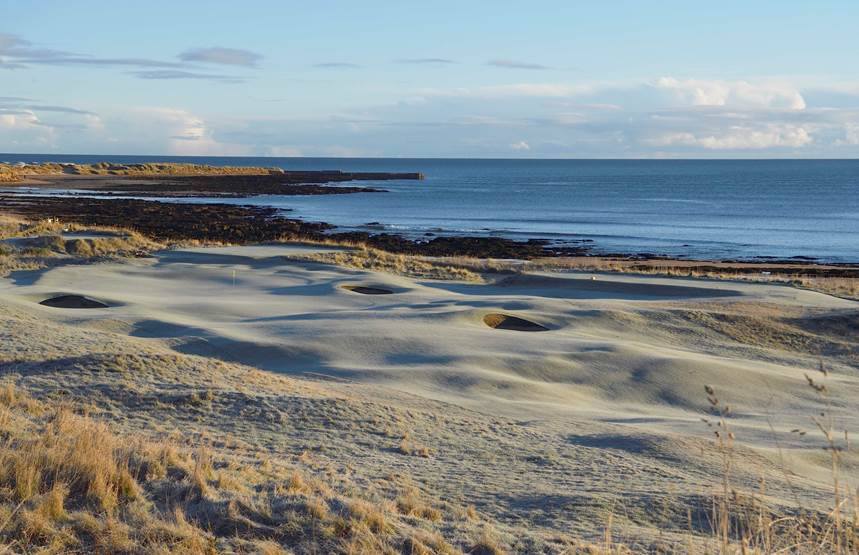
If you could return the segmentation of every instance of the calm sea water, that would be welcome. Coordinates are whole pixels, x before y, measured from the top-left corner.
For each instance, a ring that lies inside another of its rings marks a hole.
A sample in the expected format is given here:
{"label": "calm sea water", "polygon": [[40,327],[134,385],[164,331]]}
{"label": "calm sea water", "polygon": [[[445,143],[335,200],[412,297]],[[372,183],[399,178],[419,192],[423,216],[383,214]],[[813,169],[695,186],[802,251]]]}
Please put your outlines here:
{"label": "calm sea water", "polygon": [[595,252],[653,253],[693,258],[735,259],[809,257],[828,261],[859,262],[859,160],[696,161],[371,159],[1,155],[0,161],[112,161],[120,163],[167,160],[212,164],[277,166],[286,169],[335,169],[361,171],[423,171],[425,181],[390,181],[377,184],[391,193],[298,197],[262,196],[249,199],[219,200],[238,204],[264,204],[292,210],[291,217],[328,222],[344,228],[378,231],[365,225],[377,221],[388,231],[417,236],[425,234],[496,235],[518,239],[544,238],[566,244],[590,239]]}

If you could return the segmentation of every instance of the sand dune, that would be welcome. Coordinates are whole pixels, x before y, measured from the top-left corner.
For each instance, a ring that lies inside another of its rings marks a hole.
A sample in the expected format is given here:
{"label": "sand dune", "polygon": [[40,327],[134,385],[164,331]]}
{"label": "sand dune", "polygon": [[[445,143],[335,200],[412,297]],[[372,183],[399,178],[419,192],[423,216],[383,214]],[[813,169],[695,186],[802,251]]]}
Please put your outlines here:
{"label": "sand dune", "polygon": [[[826,329],[835,316],[798,317],[799,325],[787,326],[794,336],[768,334],[762,324],[773,321],[763,311],[768,304],[788,305],[800,311],[856,310],[856,303],[780,286],[611,275],[529,275],[503,279],[494,284],[462,284],[416,280],[284,259],[304,247],[263,246],[169,251],[150,261],[60,268],[42,274],[29,285],[4,288],[4,299],[27,301],[60,292],[102,299],[113,305],[109,317],[130,323],[130,335],[165,341],[175,350],[253,364],[267,370],[297,375],[312,371],[399,385],[409,391],[475,406],[488,402],[496,413],[521,404],[542,404],[548,412],[590,412],[598,408],[617,414],[617,401],[632,403],[644,411],[701,407],[703,383],[721,384],[739,400],[751,400],[750,390],[759,387],[802,389],[802,372],[815,367],[820,343],[845,341],[838,328]],[[548,333],[524,335],[500,326],[488,330],[485,319],[496,313],[548,328]],[[57,320],[98,321],[105,315],[62,314],[52,309],[43,316]],[[719,328],[720,321],[733,332],[752,325],[747,342]],[[568,395],[577,401],[589,389],[590,402],[558,407]],[[354,295],[354,286],[391,292],[387,295]],[[789,340],[807,340],[808,353],[794,348]],[[555,391],[549,395],[540,391],[548,385]],[[751,352],[776,347],[774,353]],[[802,330],[802,321],[816,330]],[[464,391],[460,382],[474,382]],[[841,350],[848,356],[851,344]]]}
{"label": "sand dune", "polygon": [[[783,286],[619,275],[541,274],[501,278],[486,284],[437,282],[289,260],[309,247],[275,245],[166,251],[155,258],[85,266],[67,266],[33,274],[18,273],[0,282],[0,307],[61,330],[87,330],[109,345],[134,345],[164,353],[204,356],[292,377],[346,379],[348,384],[323,380],[324,387],[370,402],[394,398],[418,411],[414,432],[436,453],[411,474],[444,495],[461,498],[467,493],[479,507],[501,522],[521,521],[538,530],[562,529],[597,536],[600,504],[615,496],[644,511],[655,492],[677,487],[703,492],[711,482],[714,461],[700,453],[711,433],[699,420],[708,408],[703,385],[711,385],[734,409],[736,434],[750,455],[737,471],[751,485],[762,472],[771,480],[770,497],[790,505],[792,486],[812,501],[826,498],[826,469],[816,442],[790,431],[807,427],[820,402],[803,378],[826,355],[833,401],[843,428],[859,430],[859,413],[848,409],[859,394],[859,339],[855,334],[859,303]],[[87,311],[43,307],[37,302],[59,292],[105,300],[111,309]],[[369,475],[399,463],[387,455],[361,456]],[[792,485],[785,484],[777,459],[798,472]],[[82,338],[67,331],[75,351],[92,355],[93,345],[75,344]],[[630,520],[628,533],[648,535]],[[455,415],[463,421],[455,425],[444,419]],[[515,485],[525,475],[530,486]],[[350,457],[344,442],[340,456]]]}

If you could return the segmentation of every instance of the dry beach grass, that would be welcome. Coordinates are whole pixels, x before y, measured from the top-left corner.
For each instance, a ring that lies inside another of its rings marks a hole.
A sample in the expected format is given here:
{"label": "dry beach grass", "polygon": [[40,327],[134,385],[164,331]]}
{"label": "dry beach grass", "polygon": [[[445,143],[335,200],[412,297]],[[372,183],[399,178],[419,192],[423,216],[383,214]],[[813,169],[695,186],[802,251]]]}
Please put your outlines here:
{"label": "dry beach grass", "polygon": [[[37,402],[6,383],[0,401],[0,423],[3,442],[0,452],[0,530],[6,550],[52,552],[161,552],[212,553],[225,551],[279,553],[287,546],[300,552],[336,552],[365,553],[400,552],[407,546],[412,551],[455,552],[432,527],[446,519],[412,488],[396,500],[369,500],[337,493],[323,481],[310,477],[299,469],[263,460],[242,460],[204,446],[193,449],[182,448],[175,438],[158,441],[139,434],[119,436],[102,422],[73,412],[66,404]],[[212,403],[211,397],[203,397],[195,403]]]}
{"label": "dry beach grass", "polygon": [[213,166],[197,164],[177,163],[116,164],[104,162],[89,164],[68,164],[50,163],[28,164],[6,164],[0,163],[0,182],[19,182],[29,177],[66,175],[117,176],[180,176],[203,175],[255,175],[266,174],[272,171],[278,171],[271,168],[228,166]]}
{"label": "dry beach grass", "polygon": [[[481,259],[469,257],[443,257],[436,259],[437,262],[480,273],[517,273],[540,272],[581,272],[614,273],[757,282],[783,284],[807,289],[841,297],[859,300],[859,276],[855,276],[856,266],[838,266],[752,262],[716,262],[668,259],[660,260],[641,260],[635,257],[629,258],[587,256],[583,257],[556,257],[527,260],[513,260]],[[821,269],[833,271],[834,276],[823,276],[817,275]],[[853,278],[838,276],[841,272],[854,274]]]}
{"label": "dry beach grass", "polygon": [[0,276],[4,276],[15,270],[34,270],[62,264],[78,264],[115,258],[126,258],[144,254],[164,246],[132,231],[106,227],[83,226],[51,220],[31,222],[18,218],[0,214]]}
{"label": "dry beach grass", "polygon": [[384,272],[404,276],[429,279],[454,280],[477,282],[484,281],[480,274],[460,265],[452,264],[437,260],[402,254],[394,254],[378,249],[361,245],[345,244],[341,242],[321,243],[335,246],[345,246],[349,249],[332,252],[310,252],[295,256],[294,258],[333,264],[346,267]]}

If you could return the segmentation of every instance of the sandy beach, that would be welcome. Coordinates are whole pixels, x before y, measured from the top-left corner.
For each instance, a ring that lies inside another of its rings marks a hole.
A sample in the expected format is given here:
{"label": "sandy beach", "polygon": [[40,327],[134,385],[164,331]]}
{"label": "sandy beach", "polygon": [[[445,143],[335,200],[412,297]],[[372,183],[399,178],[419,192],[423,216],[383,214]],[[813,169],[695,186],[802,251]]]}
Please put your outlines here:
{"label": "sandy beach", "polygon": [[[563,552],[573,539],[600,542],[609,519],[616,539],[641,548],[703,540],[708,499],[720,486],[720,457],[705,419],[714,420],[705,385],[731,407],[730,425],[738,445],[731,486],[754,493],[779,510],[824,509],[831,500],[830,468],[809,418],[820,411],[822,401],[805,379],[825,363],[830,403],[842,429],[857,429],[859,415],[848,408],[859,392],[857,324],[859,303],[784,285],[583,272],[496,275],[482,283],[420,279],[306,261],[306,257],[341,249],[284,244],[172,249],[138,259],[14,272],[0,281],[3,375],[41,397],[61,396],[89,403],[95,412],[126,431],[164,437],[177,430],[189,441],[223,445],[235,438],[246,452],[292,461],[309,451],[314,464],[299,463],[311,474],[329,476],[340,487],[384,490],[404,479],[439,504],[473,508],[509,551]],[[83,295],[108,308],[66,309],[38,305],[43,300],[61,295]],[[203,410],[151,399],[203,390],[215,392]],[[845,479],[855,480],[858,460],[849,452],[843,457]],[[112,365],[126,365],[130,356],[145,367],[111,371]],[[458,533],[439,525],[442,536],[456,538]],[[690,529],[688,510],[696,514]]]}

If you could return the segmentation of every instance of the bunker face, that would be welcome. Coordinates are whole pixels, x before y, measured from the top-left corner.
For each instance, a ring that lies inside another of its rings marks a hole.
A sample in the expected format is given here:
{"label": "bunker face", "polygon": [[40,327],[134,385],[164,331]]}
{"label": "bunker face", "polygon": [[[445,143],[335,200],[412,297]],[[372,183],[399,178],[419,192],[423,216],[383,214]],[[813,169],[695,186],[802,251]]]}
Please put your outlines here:
{"label": "bunker face", "polygon": [[108,308],[108,305],[96,300],[80,295],[61,295],[41,301],[39,304],[50,307],[72,309],[85,309]]}
{"label": "bunker face", "polygon": [[393,291],[386,289],[376,287],[362,286],[350,285],[346,285],[342,288],[350,291],[361,294],[370,295],[385,295],[392,294]]}
{"label": "bunker face", "polygon": [[517,317],[498,313],[493,313],[485,315],[483,320],[486,325],[492,328],[497,329],[532,332],[543,331],[548,331],[548,328],[534,322]]}

